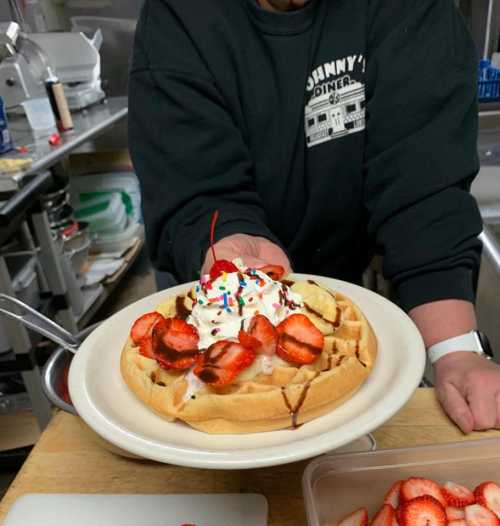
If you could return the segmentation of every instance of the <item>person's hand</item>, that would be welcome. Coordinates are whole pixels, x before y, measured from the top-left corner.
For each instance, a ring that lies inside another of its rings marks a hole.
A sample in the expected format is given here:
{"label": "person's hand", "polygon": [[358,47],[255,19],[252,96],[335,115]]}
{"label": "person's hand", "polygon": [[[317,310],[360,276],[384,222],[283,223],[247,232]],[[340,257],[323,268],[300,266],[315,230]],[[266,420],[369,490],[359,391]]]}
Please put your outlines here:
{"label": "person's hand", "polygon": [[461,429],[464,433],[495,428],[500,429],[500,366],[474,353],[468,352],[457,352],[448,354],[437,361],[434,366],[436,391],[439,400],[450,417]]}
{"label": "person's hand", "polygon": [[[269,265],[281,265],[285,270],[285,274],[291,273],[291,266],[287,256],[281,248],[267,239],[260,237],[241,234],[236,234],[224,238],[214,245],[217,259],[231,261],[236,258],[241,258],[247,267],[260,268]],[[212,255],[211,250],[208,250],[204,263],[202,267],[202,275],[209,273],[214,261]]]}

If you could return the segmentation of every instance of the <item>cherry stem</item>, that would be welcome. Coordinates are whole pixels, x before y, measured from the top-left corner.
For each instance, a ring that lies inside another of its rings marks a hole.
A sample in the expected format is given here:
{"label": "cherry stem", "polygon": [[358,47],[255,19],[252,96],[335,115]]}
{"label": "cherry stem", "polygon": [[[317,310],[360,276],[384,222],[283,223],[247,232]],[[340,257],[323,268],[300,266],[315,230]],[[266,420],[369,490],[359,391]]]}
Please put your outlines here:
{"label": "cherry stem", "polygon": [[215,227],[219,216],[219,210],[216,210],[213,214],[211,222],[210,231],[210,245],[214,261],[214,264],[217,260],[216,255],[214,247]]}

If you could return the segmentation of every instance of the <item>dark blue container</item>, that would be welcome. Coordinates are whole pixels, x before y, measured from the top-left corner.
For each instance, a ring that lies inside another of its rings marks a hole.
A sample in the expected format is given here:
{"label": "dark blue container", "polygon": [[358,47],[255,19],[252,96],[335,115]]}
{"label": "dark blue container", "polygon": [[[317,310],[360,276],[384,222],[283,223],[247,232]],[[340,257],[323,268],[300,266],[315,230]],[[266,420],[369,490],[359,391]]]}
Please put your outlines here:
{"label": "dark blue container", "polygon": [[4,104],[2,99],[0,96],[0,155],[9,151],[13,148],[11,136],[8,127],[7,119]]}
{"label": "dark blue container", "polygon": [[479,102],[496,102],[500,101],[500,69],[493,67],[489,60],[482,60],[479,65],[478,80],[478,92]]}

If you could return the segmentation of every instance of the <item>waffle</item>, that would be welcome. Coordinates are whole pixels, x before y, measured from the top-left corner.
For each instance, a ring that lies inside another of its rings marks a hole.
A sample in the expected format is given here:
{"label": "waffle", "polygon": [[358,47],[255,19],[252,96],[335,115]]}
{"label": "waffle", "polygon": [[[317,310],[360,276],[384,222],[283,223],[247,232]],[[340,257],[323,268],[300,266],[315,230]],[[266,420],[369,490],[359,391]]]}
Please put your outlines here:
{"label": "waffle", "polygon": [[[323,352],[313,364],[296,366],[280,361],[276,364],[271,374],[260,373],[251,379],[243,372],[236,382],[224,388],[215,390],[206,385],[200,390],[191,395],[190,384],[187,373],[162,369],[155,360],[143,357],[129,338],[121,355],[121,370],[126,383],[139,399],[161,416],[171,421],[180,420],[199,430],[209,433],[254,433],[295,427],[327,413],[352,396],[369,376],[377,356],[377,345],[376,338],[368,322],[358,307],[347,297],[310,281],[284,282],[303,297],[304,306],[301,310],[325,336]],[[157,311],[167,317],[177,316],[186,319],[192,310],[194,294],[192,290],[183,295],[171,298],[157,307]]]}

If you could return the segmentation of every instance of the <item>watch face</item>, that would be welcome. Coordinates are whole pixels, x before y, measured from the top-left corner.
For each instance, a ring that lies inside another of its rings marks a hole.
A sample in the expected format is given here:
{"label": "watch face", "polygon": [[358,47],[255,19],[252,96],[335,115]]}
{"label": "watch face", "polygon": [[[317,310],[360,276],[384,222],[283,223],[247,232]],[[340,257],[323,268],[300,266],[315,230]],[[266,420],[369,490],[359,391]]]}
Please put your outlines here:
{"label": "watch face", "polygon": [[477,331],[476,333],[478,337],[481,344],[482,349],[485,354],[490,357],[493,358],[493,351],[490,344],[489,340],[486,335],[481,332]]}

